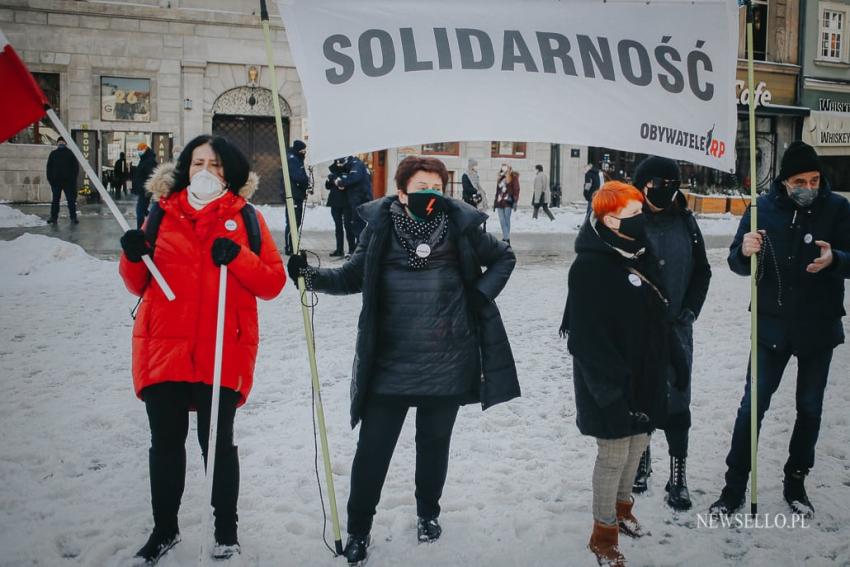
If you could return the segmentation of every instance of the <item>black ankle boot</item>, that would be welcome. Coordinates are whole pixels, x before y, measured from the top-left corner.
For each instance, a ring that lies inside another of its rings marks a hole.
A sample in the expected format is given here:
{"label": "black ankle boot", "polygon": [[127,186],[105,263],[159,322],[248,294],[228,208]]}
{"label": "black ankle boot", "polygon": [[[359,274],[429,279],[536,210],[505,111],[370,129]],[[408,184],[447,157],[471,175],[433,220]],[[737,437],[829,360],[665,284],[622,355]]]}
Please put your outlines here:
{"label": "black ankle boot", "polygon": [[794,513],[802,515],[808,518],[813,518],[815,510],[807,495],[804,482],[807,472],[802,470],[786,470],[783,485],[783,495]]}
{"label": "black ankle boot", "polygon": [[667,504],[675,510],[680,511],[689,510],[692,505],[686,479],[686,458],[671,457],[670,462],[670,477],[665,487]]}
{"label": "black ankle boot", "polygon": [[425,519],[427,518],[417,517],[417,531],[418,541],[421,543],[426,543],[435,541],[441,536],[442,530],[437,518]]}
{"label": "black ankle boot", "polygon": [[650,448],[648,445],[641,458],[636,474],[632,491],[634,493],[644,493],[648,488],[648,480],[652,473]]}
{"label": "black ankle boot", "polygon": [[366,560],[368,555],[367,550],[370,544],[370,537],[367,533],[365,536],[357,536],[349,534],[345,548],[344,555],[350,566],[357,566],[362,565]]}
{"label": "black ankle boot", "polygon": [[337,249],[328,255],[331,257],[340,257],[344,255],[343,251],[339,249]]}
{"label": "black ankle boot", "polygon": [[719,498],[709,507],[709,514],[716,516],[724,516],[735,513],[743,507],[744,501],[745,491],[731,488],[727,485],[723,489]]}
{"label": "black ankle boot", "polygon": [[180,541],[180,536],[179,531],[166,531],[155,527],[146,544],[140,549],[136,553],[134,557],[134,565],[155,565],[163,555],[164,555]]}
{"label": "black ankle boot", "polygon": [[216,460],[212,499],[215,519],[215,534],[216,548],[213,552],[213,556],[217,558],[225,558],[239,552],[239,544],[237,536],[237,525],[238,521],[237,506],[240,480],[238,454],[238,448],[234,446],[217,455]]}

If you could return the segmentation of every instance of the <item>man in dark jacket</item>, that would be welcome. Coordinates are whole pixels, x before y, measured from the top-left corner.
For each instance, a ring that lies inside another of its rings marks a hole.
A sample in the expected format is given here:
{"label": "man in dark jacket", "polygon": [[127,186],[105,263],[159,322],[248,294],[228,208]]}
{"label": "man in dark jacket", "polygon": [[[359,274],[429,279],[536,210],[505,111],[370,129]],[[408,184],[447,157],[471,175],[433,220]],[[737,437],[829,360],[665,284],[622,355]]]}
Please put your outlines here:
{"label": "man in dark jacket", "polygon": [[121,152],[118,159],[114,162],[113,169],[113,182],[116,198],[120,198],[122,191],[126,192],[126,183],[128,175],[128,170],[126,158],[124,152]]}
{"label": "man in dark jacket", "polygon": [[133,171],[132,180],[132,192],[137,195],[136,215],[137,219],[137,228],[141,228],[148,213],[151,197],[145,186],[147,182],[152,176],[157,165],[156,156],[152,149],[146,143],[142,142],[137,145],[137,154],[139,157],[139,162]]}
{"label": "man in dark jacket", "polygon": [[584,179],[583,194],[588,203],[588,212],[590,208],[593,195],[601,186],[604,182],[604,178],[600,170],[593,163],[589,163],[587,166]]}
{"label": "man in dark jacket", "polygon": [[417,529],[419,541],[432,541],[440,537],[439,501],[446,478],[452,428],[460,405],[480,400],[483,409],[521,395],[514,360],[495,299],[507,283],[516,261],[511,248],[477,229],[487,216],[468,205],[442,195],[449,175],[443,163],[437,159],[408,157],[400,163],[395,177],[399,195],[362,205],[358,211],[367,224],[352,258],[338,269],[309,268],[303,255],[293,256],[287,265],[292,277],[304,276],[310,289],[335,294],[363,293],[351,387],[351,427],[362,421],[352,469],[351,491],[348,504],[348,541],[345,554],[351,564],[365,559],[373,517],[394,449],[409,407],[416,407],[416,471]]}
{"label": "man in dark jacket", "polygon": [[[657,264],[660,284],[668,300],[668,320],[671,325],[671,363],[666,370],[668,385],[668,416],[663,426],[667,438],[670,461],[670,476],[665,488],[667,504],[676,510],[686,510],[692,507],[686,479],[686,465],[690,424],[691,374],[693,355],[693,324],[699,315],[706,298],[711,276],[711,271],[702,234],[684,196],[679,190],[680,172],[678,164],[673,159],[651,156],[638,163],[632,183],[646,196],[644,210],[649,248]],[[641,460],[633,488],[636,493],[644,492],[652,469],[649,445]]]}
{"label": "man in dark jacket", "polygon": [[51,187],[52,197],[50,216],[47,222],[53,224],[57,223],[61,196],[64,192],[69,212],[71,223],[78,224],[76,205],[77,193],[77,179],[79,172],[79,166],[76,159],[68,147],[64,138],[58,137],[57,146],[49,155],[46,170],[47,180]]}
{"label": "man in dark jacket", "polygon": [[[303,208],[310,186],[310,179],[305,166],[305,161],[307,146],[302,140],[295,140],[287,155],[287,161],[291,186],[293,203],[295,210],[296,221],[299,234],[303,220]],[[289,215],[287,211],[286,215],[285,242],[285,254],[291,256],[293,252],[293,245],[291,241],[291,232]],[[285,203],[286,196],[284,184],[281,180],[281,196]]]}
{"label": "man in dark jacket", "polygon": [[356,243],[367,223],[357,212],[359,206],[373,199],[372,191],[371,174],[365,163],[354,155],[336,159],[337,166],[341,172],[336,181],[337,187],[345,192],[348,198],[349,205],[354,212],[351,224]]}
{"label": "man in dark jacket", "polygon": [[[757,198],[759,231],[751,233],[749,211],[744,215],[729,252],[728,263],[734,273],[750,276],[751,256],[758,253],[758,376],[757,423],[759,427],[791,356],[797,356],[796,418],[789,448],[789,456],[784,468],[784,497],[794,512],[811,516],[815,512],[804,487],[804,479],[814,464],[824,396],[833,349],[844,341],[843,325],[844,279],[850,277],[850,202],[832,192],[828,183],[823,177],[819,159],[813,148],[797,140],[785,150],[779,172],[768,193]],[[730,514],[743,506],[750,467],[751,416],[750,385],[751,375],[748,369],[744,393],[737,415],[727,460],[726,483],[720,497],[711,507],[711,513]]]}
{"label": "man in dark jacket", "polygon": [[335,226],[335,233],[336,249],[329,255],[335,257],[344,256],[344,239],[348,245],[348,255],[353,254],[355,247],[355,237],[351,225],[353,212],[349,204],[347,194],[337,186],[336,181],[343,172],[335,161],[329,167],[329,174],[324,185],[328,191],[327,206],[330,207]]}

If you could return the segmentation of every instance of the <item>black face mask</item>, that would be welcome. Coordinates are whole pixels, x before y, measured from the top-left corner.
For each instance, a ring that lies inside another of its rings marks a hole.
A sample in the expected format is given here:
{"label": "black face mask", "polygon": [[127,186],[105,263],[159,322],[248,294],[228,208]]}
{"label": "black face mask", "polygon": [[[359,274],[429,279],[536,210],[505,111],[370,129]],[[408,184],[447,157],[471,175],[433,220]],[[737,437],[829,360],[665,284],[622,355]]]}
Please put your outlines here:
{"label": "black face mask", "polygon": [[633,239],[638,243],[642,243],[646,242],[646,220],[644,214],[640,214],[628,218],[620,219],[620,227],[617,229],[620,234]]}
{"label": "black face mask", "polygon": [[667,186],[669,187],[650,188],[647,193],[647,200],[655,207],[662,210],[666,210],[671,206],[678,191],[678,189]]}
{"label": "black face mask", "polygon": [[435,218],[438,213],[445,210],[445,197],[440,193],[433,190],[426,190],[407,194],[408,201],[407,206],[408,210],[415,219],[423,221],[427,221]]}

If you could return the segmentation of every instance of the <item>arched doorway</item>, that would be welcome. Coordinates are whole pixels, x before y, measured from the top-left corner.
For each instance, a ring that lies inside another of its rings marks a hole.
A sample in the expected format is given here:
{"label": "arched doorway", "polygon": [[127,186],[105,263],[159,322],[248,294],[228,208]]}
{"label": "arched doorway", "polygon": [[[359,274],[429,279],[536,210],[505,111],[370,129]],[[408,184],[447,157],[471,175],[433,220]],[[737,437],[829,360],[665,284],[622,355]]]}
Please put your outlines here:
{"label": "arched doorway", "polygon": [[[260,186],[252,201],[259,203],[280,203],[281,167],[273,109],[272,91],[264,88],[244,86],[228,90],[218,97],[213,106],[212,133],[216,135],[226,137],[242,151],[248,159],[252,170],[260,176]],[[288,148],[289,142],[289,119],[291,112],[289,105],[282,97],[278,96],[282,113],[284,134]]]}

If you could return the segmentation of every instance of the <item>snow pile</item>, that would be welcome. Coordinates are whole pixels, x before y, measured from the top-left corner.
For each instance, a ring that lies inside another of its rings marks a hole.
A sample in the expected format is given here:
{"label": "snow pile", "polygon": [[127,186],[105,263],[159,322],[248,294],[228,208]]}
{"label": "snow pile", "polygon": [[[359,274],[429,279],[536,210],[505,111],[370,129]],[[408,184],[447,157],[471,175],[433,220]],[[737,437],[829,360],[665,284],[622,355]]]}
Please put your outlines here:
{"label": "snow pile", "polygon": [[43,226],[45,221],[36,215],[26,214],[10,206],[4,204],[0,204],[0,228],[25,227]]}
{"label": "snow pile", "polygon": [[45,281],[49,276],[59,276],[100,262],[87,254],[80,246],[54,238],[43,235],[26,233],[11,241],[0,241],[0,254],[3,258],[4,274],[10,275],[27,276],[37,273],[48,276],[41,280]]}
{"label": "snow pile", "polygon": [[[38,259],[28,276],[4,269],[0,274],[0,376],[4,392],[0,399],[0,544],[3,565],[123,565],[144,542],[152,525],[148,483],[149,432],[144,406],[133,395],[130,372],[131,319],[128,312],[136,300],[124,291],[114,263],[81,258],[78,249],[47,238],[23,237],[0,246],[0,265],[9,266],[26,254]],[[483,412],[476,405],[462,408],[455,426],[447,484],[442,498],[444,535],[436,544],[416,545],[414,493],[415,421],[411,411],[396,450],[375,520],[369,566],[588,566],[597,564],[585,547],[591,530],[591,474],[597,444],[576,431],[570,355],[557,333],[566,292],[566,261],[529,264],[522,257],[499,301],[517,362],[524,397]],[[637,497],[635,513],[653,535],[638,542],[624,538],[620,545],[632,565],[821,566],[850,564],[850,450],[850,347],[836,349],[825,403],[816,464],[807,483],[818,516],[807,529],[740,530],[699,528],[697,518],[720,493],[733,420],[742,391],[749,349],[748,280],[728,272],[724,250],[710,253],[714,274],[708,301],[695,330],[695,366],[689,483],[695,510],[675,515],[663,504],[667,459],[663,433],[653,438],[654,469],[648,493]],[[253,394],[237,415],[235,436],[241,459],[240,536],[246,565],[339,567],[321,543],[322,517],[316,486],[310,383],[297,291],[289,284],[279,299],[259,304],[261,339]],[[320,296],[315,313],[316,345],[340,517],[344,531],[351,462],[358,435],[348,425],[349,381],[361,297]],[[795,414],[794,387],[796,368],[792,363],[765,419],[760,447],[760,513],[788,512],[781,494],[782,471]],[[162,562],[163,567],[196,564],[204,499],[201,464],[193,416],[187,444],[187,482],[180,517],[183,540]]]}

